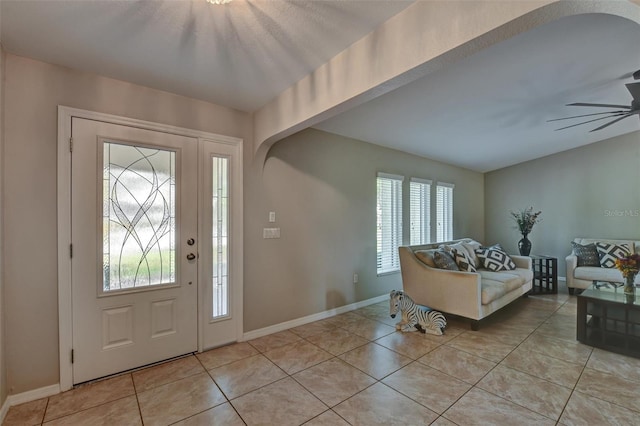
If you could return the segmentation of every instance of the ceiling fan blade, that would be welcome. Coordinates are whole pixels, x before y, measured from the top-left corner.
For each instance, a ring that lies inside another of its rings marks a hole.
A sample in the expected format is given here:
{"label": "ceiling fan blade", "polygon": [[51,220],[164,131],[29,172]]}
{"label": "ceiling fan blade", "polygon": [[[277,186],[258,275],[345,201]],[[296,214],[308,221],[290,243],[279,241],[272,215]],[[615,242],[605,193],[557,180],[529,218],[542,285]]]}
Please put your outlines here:
{"label": "ceiling fan blade", "polygon": [[625,85],[635,101],[640,101],[640,82],[635,82],[637,83],[629,83]]}
{"label": "ceiling fan blade", "polygon": [[564,120],[583,117],[599,115],[608,114],[614,114],[625,113],[628,111],[606,111],[608,112],[603,112],[588,114],[579,115],[567,117],[553,119],[547,120],[547,122],[551,122]]}
{"label": "ceiling fan blade", "polygon": [[614,117],[622,116],[622,118],[623,118],[632,114],[629,113],[624,113],[620,114],[617,114],[611,115],[607,117],[602,117],[582,122],[556,129],[556,131],[561,130],[563,130],[569,128],[596,121],[607,119]]}
{"label": "ceiling fan blade", "polygon": [[586,103],[573,103],[565,105],[568,106],[578,106],[597,107],[618,108],[630,109],[632,108],[628,105],[620,105],[606,104]]}
{"label": "ceiling fan blade", "polygon": [[601,126],[590,131],[591,132],[597,131],[605,128],[623,119],[633,115],[634,114],[625,114],[625,115]]}

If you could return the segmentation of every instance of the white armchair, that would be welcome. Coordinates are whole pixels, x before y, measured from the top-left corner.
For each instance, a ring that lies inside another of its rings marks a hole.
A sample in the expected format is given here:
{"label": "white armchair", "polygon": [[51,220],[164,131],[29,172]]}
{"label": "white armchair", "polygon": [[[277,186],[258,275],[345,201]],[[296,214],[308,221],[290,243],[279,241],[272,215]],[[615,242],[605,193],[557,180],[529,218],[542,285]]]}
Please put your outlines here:
{"label": "white armchair", "polygon": [[[616,282],[624,282],[621,273],[617,268],[605,268],[598,266],[578,266],[578,258],[573,251],[566,258],[566,280],[569,293],[573,295],[576,288],[581,289],[585,289],[591,287],[595,281]],[[586,245],[598,242],[617,244],[628,244],[633,252],[640,250],[640,241],[628,240],[594,239],[595,238],[574,238],[574,242],[581,245]],[[640,275],[636,279],[636,283],[640,282]]]}

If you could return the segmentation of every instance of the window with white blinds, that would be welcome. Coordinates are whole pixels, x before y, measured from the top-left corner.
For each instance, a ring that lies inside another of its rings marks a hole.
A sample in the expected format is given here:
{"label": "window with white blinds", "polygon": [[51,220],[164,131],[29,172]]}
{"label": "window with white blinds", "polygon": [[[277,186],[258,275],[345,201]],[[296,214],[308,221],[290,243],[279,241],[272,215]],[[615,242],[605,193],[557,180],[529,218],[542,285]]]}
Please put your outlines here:
{"label": "window with white blinds", "polygon": [[436,234],[437,242],[448,241],[453,240],[453,193],[454,185],[449,183],[437,182],[436,193]]}
{"label": "window with white blinds", "polygon": [[431,235],[430,231],[431,189],[432,181],[415,178],[411,178],[410,187],[410,245],[417,245],[430,243]]}
{"label": "window with white blinds", "polygon": [[403,177],[399,176],[382,173],[378,173],[377,182],[377,274],[381,274],[398,271],[400,270],[398,248],[402,243],[402,185]]}

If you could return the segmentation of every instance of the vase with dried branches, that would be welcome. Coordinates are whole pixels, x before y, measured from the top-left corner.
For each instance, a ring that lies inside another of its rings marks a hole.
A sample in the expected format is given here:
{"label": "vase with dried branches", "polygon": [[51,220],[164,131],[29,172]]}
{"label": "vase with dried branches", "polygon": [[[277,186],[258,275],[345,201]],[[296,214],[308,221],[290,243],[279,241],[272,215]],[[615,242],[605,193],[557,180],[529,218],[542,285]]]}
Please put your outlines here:
{"label": "vase with dried branches", "polygon": [[519,230],[523,238],[518,243],[520,255],[527,256],[530,254],[531,248],[531,242],[527,238],[532,229],[535,224],[541,222],[541,211],[535,212],[533,211],[533,207],[529,207],[519,211],[511,211],[510,214],[516,224],[515,228]]}

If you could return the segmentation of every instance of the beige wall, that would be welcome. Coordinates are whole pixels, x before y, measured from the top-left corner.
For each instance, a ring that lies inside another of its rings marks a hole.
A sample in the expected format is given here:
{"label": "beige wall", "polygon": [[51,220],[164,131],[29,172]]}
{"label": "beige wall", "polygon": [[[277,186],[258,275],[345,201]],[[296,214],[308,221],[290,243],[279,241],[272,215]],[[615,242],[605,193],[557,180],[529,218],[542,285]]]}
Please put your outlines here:
{"label": "beige wall", "polygon": [[[456,183],[454,211],[456,235],[483,239],[483,178],[480,174],[391,150],[309,129],[275,145],[264,165],[254,160],[252,149],[245,149],[245,331],[250,331],[383,294],[401,285],[399,274],[379,278],[375,277],[375,177],[377,170]],[[7,54],[6,59],[5,164],[2,171],[5,184],[4,222],[6,326],[7,393],[14,394],[57,383],[59,378],[57,310],[56,189],[57,105],[63,105],[163,123],[244,138],[247,146],[251,146],[251,117],[247,114],[199,101],[135,85]],[[280,240],[262,240],[262,228],[268,226],[268,211],[275,211],[282,236]],[[352,282],[353,271],[359,273],[360,281],[356,286]]]}
{"label": "beige wall", "polygon": [[499,242],[511,252],[517,252],[517,242],[520,237],[509,218],[508,212],[531,205],[537,210],[542,210],[543,222],[535,226],[530,236],[533,246],[532,253],[553,255],[559,258],[559,276],[565,276],[565,256],[571,252],[570,241],[576,237],[588,237],[622,239],[640,239],[640,233],[640,145],[640,132],[636,132],[488,173],[485,177],[485,194],[486,215],[485,232],[489,243]]}
{"label": "beige wall", "polygon": [[[260,179],[251,179],[244,191],[254,208],[245,211],[245,330],[252,330],[381,295],[401,286],[400,274],[376,277],[376,172],[381,171],[405,176],[404,194],[408,195],[408,183],[411,176],[455,183],[454,198],[454,228],[456,237],[469,236],[482,240],[484,218],[483,175],[434,161],[312,129],[308,129],[283,140],[272,146]],[[281,228],[281,239],[261,240],[262,228],[271,226],[268,222],[268,211],[276,211],[277,226]],[[354,285],[352,281],[353,273],[359,273],[359,283]],[[404,220],[405,236],[408,243],[408,220]],[[405,218],[408,218],[408,205],[404,205]]]}
{"label": "beige wall", "polygon": [[248,139],[251,135],[250,118],[247,114],[199,101],[135,85],[7,54],[5,61],[5,160],[3,169],[4,191],[4,272],[7,381],[9,395],[59,383],[57,292],[56,148],[57,144],[57,105],[63,105],[169,124]]}
{"label": "beige wall", "polygon": [[[6,368],[5,361],[5,349],[4,318],[5,314],[4,305],[4,291],[3,278],[4,274],[3,261],[3,241],[2,224],[4,217],[3,209],[4,205],[3,188],[3,176],[0,172],[0,408],[4,403],[7,396]],[[0,43],[0,170],[4,169],[3,161],[4,139],[4,75],[5,53]]]}

